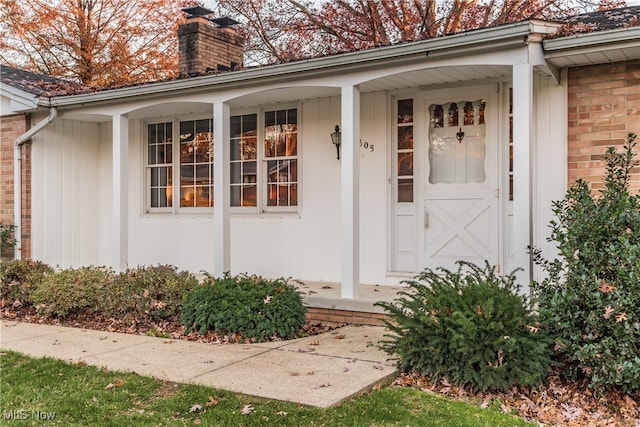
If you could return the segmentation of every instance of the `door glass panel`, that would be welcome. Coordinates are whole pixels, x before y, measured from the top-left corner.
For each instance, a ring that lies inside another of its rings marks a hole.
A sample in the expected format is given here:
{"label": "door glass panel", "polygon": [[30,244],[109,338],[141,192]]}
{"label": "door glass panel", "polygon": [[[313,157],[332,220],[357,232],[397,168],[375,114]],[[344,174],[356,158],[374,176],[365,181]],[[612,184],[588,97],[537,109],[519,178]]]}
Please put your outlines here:
{"label": "door glass panel", "polygon": [[397,144],[396,148],[397,168],[396,174],[397,184],[397,201],[401,203],[408,203],[413,202],[413,187],[414,177],[413,162],[414,140],[414,132],[413,99],[397,100],[397,113],[396,134]]}
{"label": "door glass panel", "polygon": [[[429,160],[430,166],[429,183],[434,184],[448,183],[447,184],[481,183],[485,181],[486,177],[484,166],[486,154],[484,113],[485,107],[485,100],[480,99],[473,101],[462,101],[445,104],[432,104],[429,108],[430,119],[429,132]],[[442,120],[443,111],[447,114],[446,120]]]}

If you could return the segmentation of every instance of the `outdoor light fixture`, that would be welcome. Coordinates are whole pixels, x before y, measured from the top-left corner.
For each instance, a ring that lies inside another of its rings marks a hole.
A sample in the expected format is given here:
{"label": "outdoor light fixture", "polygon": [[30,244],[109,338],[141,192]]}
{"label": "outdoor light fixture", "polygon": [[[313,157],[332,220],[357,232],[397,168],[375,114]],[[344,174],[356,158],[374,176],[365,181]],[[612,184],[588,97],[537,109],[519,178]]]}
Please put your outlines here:
{"label": "outdoor light fixture", "polygon": [[456,133],[456,137],[460,144],[464,138],[465,134],[460,127],[460,128],[459,132]]}
{"label": "outdoor light fixture", "polygon": [[334,132],[330,134],[332,142],[336,147],[337,155],[337,159],[340,160],[340,154],[341,138],[341,134],[339,124],[338,126],[336,123]]}

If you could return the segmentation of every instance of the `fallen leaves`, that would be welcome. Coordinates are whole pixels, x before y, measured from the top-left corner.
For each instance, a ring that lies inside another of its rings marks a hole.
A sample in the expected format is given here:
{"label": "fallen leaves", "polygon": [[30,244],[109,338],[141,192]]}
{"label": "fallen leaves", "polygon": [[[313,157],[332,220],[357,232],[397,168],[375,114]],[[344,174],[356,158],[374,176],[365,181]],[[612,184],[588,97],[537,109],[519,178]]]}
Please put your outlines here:
{"label": "fallen leaves", "polygon": [[428,393],[438,393],[456,399],[477,403],[479,407],[487,409],[491,407],[506,413],[511,413],[532,422],[536,422],[540,425],[546,425],[610,427],[637,426],[640,419],[640,410],[637,396],[634,397],[617,392],[611,392],[599,394],[588,388],[587,383],[563,383],[556,374],[550,376],[546,385],[531,389],[514,387],[504,392],[484,393],[474,393],[467,389],[453,385],[444,379],[434,381],[416,374],[402,374],[393,382],[395,386],[417,387]]}
{"label": "fallen leaves", "polygon": [[110,383],[106,385],[104,389],[107,390],[111,389],[112,388],[119,388],[125,385],[126,384],[126,380],[122,380],[116,383]]}
{"label": "fallen leaves", "polygon": [[219,403],[219,399],[215,399],[213,396],[209,396],[208,400],[205,404],[205,406],[209,407],[217,405]]}
{"label": "fallen leaves", "polygon": [[615,310],[613,307],[609,306],[608,305],[605,309],[604,316],[603,314],[604,319],[608,319],[612,316],[611,315]]}
{"label": "fallen leaves", "polygon": [[601,292],[605,293],[605,294],[613,291],[616,290],[616,286],[612,285],[614,284],[607,283],[603,278],[601,286],[599,288]]}
{"label": "fallen leaves", "polygon": [[615,317],[617,323],[620,323],[627,320],[627,314],[624,312],[623,312],[618,315],[617,314],[616,319]]}
{"label": "fallen leaves", "polygon": [[243,415],[247,415],[252,413],[254,412],[254,408],[252,405],[248,404],[249,405],[244,405],[244,406],[241,410],[241,414]]}

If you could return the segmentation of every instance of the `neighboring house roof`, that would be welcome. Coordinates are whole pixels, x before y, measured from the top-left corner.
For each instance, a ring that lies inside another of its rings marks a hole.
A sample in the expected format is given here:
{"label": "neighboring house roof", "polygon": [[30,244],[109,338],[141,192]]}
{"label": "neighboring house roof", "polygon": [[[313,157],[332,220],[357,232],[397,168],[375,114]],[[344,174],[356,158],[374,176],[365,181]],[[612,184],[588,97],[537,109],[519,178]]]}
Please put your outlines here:
{"label": "neighboring house roof", "polygon": [[640,6],[629,6],[610,10],[587,13],[573,16],[562,21],[566,24],[573,25],[581,25],[588,26],[593,31],[597,31],[608,30],[617,28],[635,26],[639,24]]}
{"label": "neighboring house roof", "polygon": [[0,82],[36,96],[47,97],[72,93],[84,93],[94,91],[90,87],[71,81],[58,78],[43,74],[16,68],[6,65],[0,63]]}

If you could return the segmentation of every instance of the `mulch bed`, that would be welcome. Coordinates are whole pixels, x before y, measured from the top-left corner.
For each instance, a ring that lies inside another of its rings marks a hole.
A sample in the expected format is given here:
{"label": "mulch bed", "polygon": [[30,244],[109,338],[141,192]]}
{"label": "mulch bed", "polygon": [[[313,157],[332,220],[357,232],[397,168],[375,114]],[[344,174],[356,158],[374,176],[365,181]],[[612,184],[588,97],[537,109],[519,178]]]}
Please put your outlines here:
{"label": "mulch bed", "polygon": [[[88,310],[72,313],[62,319],[48,319],[38,315],[34,307],[19,307],[3,306],[0,302],[0,319],[52,325],[64,326],[113,332],[155,336],[203,343],[222,344],[249,343],[254,341],[238,334],[222,334],[211,331],[205,334],[199,334],[195,332],[185,333],[185,327],[180,323],[178,315],[161,321],[150,321],[132,316],[125,316],[121,318],[106,318],[101,314]],[[308,323],[303,327],[300,336],[311,336],[329,332],[343,325],[327,325],[319,323]],[[282,341],[280,337],[272,337],[269,341]]]}
{"label": "mulch bed", "polygon": [[[402,374],[394,381],[393,386],[416,387],[428,393],[435,393],[474,404],[484,408],[492,407],[507,413],[511,413],[535,423],[552,426],[640,427],[640,396],[631,396],[618,392],[598,392],[591,389],[584,383],[564,383],[556,373],[549,376],[547,384],[533,389],[515,387],[505,392],[475,393],[467,389],[450,384],[445,379],[434,381],[416,374]],[[73,313],[63,320],[45,319],[38,315],[33,307],[16,307],[0,304],[0,319],[65,326],[133,334],[144,334],[197,342],[221,344],[248,343],[252,341],[236,334],[227,335],[211,332],[205,334],[187,333],[177,317],[160,322],[144,322],[132,317],[125,317],[120,319],[106,318],[90,311]],[[316,323],[304,325],[302,336],[311,336],[331,331],[343,325],[328,325]],[[271,340],[279,340],[276,336]]]}

